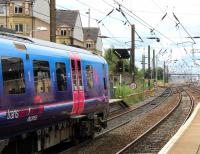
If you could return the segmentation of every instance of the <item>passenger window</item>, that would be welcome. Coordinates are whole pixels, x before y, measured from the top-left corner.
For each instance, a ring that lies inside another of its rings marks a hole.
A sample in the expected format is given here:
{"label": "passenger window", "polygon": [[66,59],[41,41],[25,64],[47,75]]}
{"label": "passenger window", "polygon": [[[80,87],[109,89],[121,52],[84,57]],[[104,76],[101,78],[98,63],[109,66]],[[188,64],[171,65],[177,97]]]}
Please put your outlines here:
{"label": "passenger window", "polygon": [[2,66],[3,82],[3,86],[4,94],[8,95],[9,94],[21,94],[25,93],[25,86],[24,69],[23,60],[21,58],[11,57],[2,57],[1,60]]}
{"label": "passenger window", "polygon": [[86,65],[86,77],[87,83],[87,87],[91,89],[92,87],[93,89],[93,70],[91,65]]}
{"label": "passenger window", "polygon": [[34,60],[33,63],[34,78],[34,82],[36,93],[43,93],[50,92],[51,88],[50,72],[49,63],[48,61],[44,61]]}
{"label": "passenger window", "polygon": [[73,86],[74,90],[77,90],[78,89],[77,85],[78,87],[78,83],[77,76],[75,66],[75,61],[73,60],[71,60],[71,64],[72,74]]}
{"label": "passenger window", "polygon": [[79,81],[78,79],[79,86],[79,89],[82,90],[83,90],[82,77],[81,67],[81,63],[78,59],[77,64],[78,62],[78,77]]}
{"label": "passenger window", "polygon": [[56,65],[56,71],[57,85],[58,91],[63,91],[67,90],[67,86],[66,73],[66,68],[65,63],[57,62]]}

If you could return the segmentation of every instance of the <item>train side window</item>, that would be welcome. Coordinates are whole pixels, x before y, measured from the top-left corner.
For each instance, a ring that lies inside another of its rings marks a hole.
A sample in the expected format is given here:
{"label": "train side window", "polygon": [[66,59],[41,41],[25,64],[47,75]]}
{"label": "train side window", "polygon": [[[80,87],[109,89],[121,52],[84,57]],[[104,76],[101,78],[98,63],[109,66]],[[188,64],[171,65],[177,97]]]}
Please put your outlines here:
{"label": "train side window", "polygon": [[9,94],[21,94],[25,93],[25,86],[24,69],[23,60],[21,58],[11,57],[2,57],[1,60],[2,66],[3,82],[3,86],[4,94],[8,95]]}
{"label": "train side window", "polygon": [[78,79],[79,89],[82,90],[83,90],[82,77],[81,64],[80,60],[77,61],[78,65]]}
{"label": "train side window", "polygon": [[63,91],[67,90],[67,86],[66,73],[66,68],[65,63],[60,62],[56,62],[56,71],[57,85],[58,91]]}
{"label": "train side window", "polygon": [[91,89],[92,87],[93,89],[93,69],[91,65],[86,65],[86,77],[87,83],[87,87]]}
{"label": "train side window", "polygon": [[36,93],[43,93],[50,92],[51,88],[50,72],[49,63],[50,62],[46,61],[33,60],[33,64],[34,78],[34,82]]}
{"label": "train side window", "polygon": [[78,87],[77,73],[76,75],[75,61],[73,60],[71,60],[71,66],[72,74],[73,86],[74,90],[77,90],[78,89],[77,85]]}

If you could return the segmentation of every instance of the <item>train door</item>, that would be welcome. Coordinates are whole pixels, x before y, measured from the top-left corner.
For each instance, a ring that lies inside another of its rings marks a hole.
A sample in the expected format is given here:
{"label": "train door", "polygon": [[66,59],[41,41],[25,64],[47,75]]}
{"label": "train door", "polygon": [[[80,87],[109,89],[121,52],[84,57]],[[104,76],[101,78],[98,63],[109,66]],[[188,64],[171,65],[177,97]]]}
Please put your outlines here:
{"label": "train door", "polygon": [[84,104],[85,98],[83,84],[82,77],[81,60],[79,56],[80,55],[75,54],[71,54],[70,58],[71,60],[71,68],[72,84],[73,101],[72,115],[73,114],[81,114],[83,112],[84,108]]}

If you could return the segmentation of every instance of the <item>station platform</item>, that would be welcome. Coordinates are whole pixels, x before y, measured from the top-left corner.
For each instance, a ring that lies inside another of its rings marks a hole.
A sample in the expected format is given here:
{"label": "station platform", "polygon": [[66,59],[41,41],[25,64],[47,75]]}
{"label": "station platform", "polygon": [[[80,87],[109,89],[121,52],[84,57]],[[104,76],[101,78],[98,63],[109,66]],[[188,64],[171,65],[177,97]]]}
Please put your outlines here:
{"label": "station platform", "polygon": [[160,154],[200,154],[200,103],[198,103],[189,119],[186,122],[171,139],[161,150],[159,153]]}

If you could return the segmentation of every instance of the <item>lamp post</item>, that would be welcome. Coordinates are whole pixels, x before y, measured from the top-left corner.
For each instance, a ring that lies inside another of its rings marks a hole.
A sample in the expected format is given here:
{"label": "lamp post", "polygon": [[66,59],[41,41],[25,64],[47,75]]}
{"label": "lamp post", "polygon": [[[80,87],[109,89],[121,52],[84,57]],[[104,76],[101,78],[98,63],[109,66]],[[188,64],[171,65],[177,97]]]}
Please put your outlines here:
{"label": "lamp post", "polygon": [[32,32],[47,31],[48,29],[45,27],[38,27],[34,30],[31,30],[29,34],[29,37],[32,37]]}
{"label": "lamp post", "polygon": [[[153,50],[153,69],[154,83],[155,84],[157,85],[158,76],[157,78],[158,74],[157,70],[158,62],[158,55],[159,54],[155,55],[155,50]],[[156,37],[147,37],[147,39],[154,40],[156,40],[156,42],[160,42],[160,38]]]}
{"label": "lamp post", "polygon": [[145,48],[142,53],[142,62],[143,76],[143,101],[145,97],[145,92],[144,94],[145,88],[145,63],[146,65],[145,60]]}

